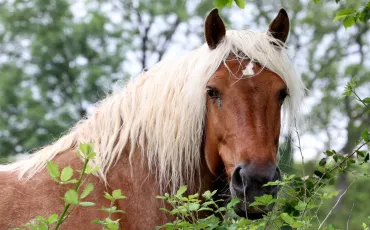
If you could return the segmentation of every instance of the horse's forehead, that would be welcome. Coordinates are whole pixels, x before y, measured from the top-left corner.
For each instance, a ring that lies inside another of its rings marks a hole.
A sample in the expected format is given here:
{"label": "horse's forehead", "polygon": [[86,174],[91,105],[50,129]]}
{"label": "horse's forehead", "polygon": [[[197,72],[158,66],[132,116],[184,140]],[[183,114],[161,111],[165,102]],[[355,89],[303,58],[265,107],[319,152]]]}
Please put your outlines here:
{"label": "horse's forehead", "polygon": [[279,75],[260,65],[259,63],[251,61],[250,59],[242,59],[234,57],[229,57],[224,64],[223,62],[212,77],[211,76],[210,82],[214,82],[221,85],[222,84],[226,86],[229,85],[235,85],[236,82],[250,84],[248,83],[265,84],[275,84],[282,87],[285,86],[285,82],[283,80]]}

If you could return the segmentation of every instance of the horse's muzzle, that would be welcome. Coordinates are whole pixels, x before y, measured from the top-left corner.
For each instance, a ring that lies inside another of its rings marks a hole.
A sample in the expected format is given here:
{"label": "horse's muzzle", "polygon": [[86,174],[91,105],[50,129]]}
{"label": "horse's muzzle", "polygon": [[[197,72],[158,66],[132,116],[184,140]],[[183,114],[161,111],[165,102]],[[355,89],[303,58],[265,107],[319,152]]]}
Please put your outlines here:
{"label": "horse's muzzle", "polygon": [[250,219],[255,219],[262,218],[262,215],[266,213],[272,209],[272,206],[258,206],[248,207],[248,203],[249,204],[255,201],[255,197],[262,196],[266,194],[270,194],[275,198],[279,189],[279,186],[263,186],[267,183],[273,181],[280,180],[281,176],[279,168],[275,165],[271,165],[271,166],[260,169],[252,165],[248,164],[241,164],[235,168],[231,179],[230,188],[231,193],[232,197],[236,197],[240,199],[240,203],[237,204],[234,210],[238,215],[242,217],[246,217],[246,216]]}

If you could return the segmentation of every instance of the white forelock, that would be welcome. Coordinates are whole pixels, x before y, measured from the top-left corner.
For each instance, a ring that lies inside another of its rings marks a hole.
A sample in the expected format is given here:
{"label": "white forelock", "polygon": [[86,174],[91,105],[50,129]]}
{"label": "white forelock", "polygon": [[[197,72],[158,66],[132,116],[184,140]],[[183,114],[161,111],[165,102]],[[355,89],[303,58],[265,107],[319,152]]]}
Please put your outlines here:
{"label": "white forelock", "polygon": [[[100,165],[101,169],[99,176],[106,181],[106,176],[110,169],[120,157],[125,147],[129,143],[131,147],[129,154],[130,163],[133,158],[133,154],[141,152],[150,170],[156,174],[161,188],[170,186],[173,191],[183,184],[192,186],[199,175],[201,159],[201,145],[206,114],[206,95],[205,90],[207,82],[220,65],[232,54],[242,58],[248,58],[276,73],[285,81],[289,90],[289,95],[283,107],[286,122],[294,120],[299,111],[299,106],[303,93],[303,85],[299,77],[295,75],[294,69],[290,60],[284,49],[276,48],[272,43],[281,43],[264,32],[257,32],[248,30],[242,31],[228,30],[224,39],[213,51],[205,44],[184,57],[161,61],[148,71],[129,81],[123,90],[109,96],[95,105],[94,112],[87,118],[80,121],[65,135],[54,143],[32,154],[29,159],[13,163],[1,169],[0,171],[8,170],[17,171],[20,178],[30,178],[45,167],[47,161],[66,151],[77,148],[78,143],[92,143],[97,154],[91,165]],[[288,129],[291,125],[285,125]]]}

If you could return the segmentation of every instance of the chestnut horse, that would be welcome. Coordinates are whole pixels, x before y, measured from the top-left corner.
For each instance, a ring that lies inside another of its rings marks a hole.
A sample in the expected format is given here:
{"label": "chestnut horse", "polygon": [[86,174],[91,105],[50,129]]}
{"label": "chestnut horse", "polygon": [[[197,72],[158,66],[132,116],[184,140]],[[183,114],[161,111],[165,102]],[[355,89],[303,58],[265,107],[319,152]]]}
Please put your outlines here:
{"label": "chestnut horse", "polygon": [[79,143],[93,143],[97,155],[90,166],[100,165],[101,169],[96,176],[90,176],[88,180],[95,184],[95,190],[88,200],[97,203],[97,208],[77,207],[61,229],[99,229],[101,227],[89,224],[91,220],[105,217],[105,213],[96,209],[102,206],[108,207],[110,202],[103,197],[103,191],[110,191],[120,188],[128,198],[114,204],[125,212],[114,217],[121,219],[121,229],[151,229],[172,220],[168,215],[158,210],[165,204],[154,197],[164,192],[175,192],[182,184],[187,184],[191,192],[228,188],[229,196],[240,198],[242,202],[234,209],[238,215],[259,218],[268,208],[248,208],[248,203],[252,202],[255,196],[266,194],[276,195],[278,187],[262,187],[267,182],[281,178],[276,162],[281,125],[281,120],[294,120],[301,99],[303,86],[300,80],[294,73],[291,62],[286,53],[284,44],[288,36],[290,24],[286,11],[282,8],[266,32],[226,30],[223,22],[215,8],[207,17],[205,23],[205,44],[182,58],[162,61],[137,78],[130,81],[121,92],[114,93],[96,105],[92,115],[78,122],[69,132],[54,143],[37,151],[28,159],[0,167],[0,229],[18,227],[38,215],[47,216],[53,213],[61,213],[64,202],[60,199],[67,189],[51,180],[45,168],[46,161],[53,160],[63,167],[68,165],[76,169],[82,168],[82,162],[76,154]]}

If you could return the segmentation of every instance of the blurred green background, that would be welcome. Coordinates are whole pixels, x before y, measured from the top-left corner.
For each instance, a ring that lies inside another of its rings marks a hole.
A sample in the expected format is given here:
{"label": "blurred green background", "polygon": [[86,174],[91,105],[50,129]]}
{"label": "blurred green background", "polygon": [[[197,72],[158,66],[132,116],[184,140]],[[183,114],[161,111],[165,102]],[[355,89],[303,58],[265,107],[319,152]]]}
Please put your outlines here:
{"label": "blurred green background", "polygon": [[[206,15],[213,7],[213,1],[177,0],[141,1],[119,0],[0,0],[0,162],[4,163],[17,159],[16,154],[29,152],[56,139],[76,122],[87,114],[91,105],[113,90],[112,85],[123,86],[126,80],[164,58],[175,58],[203,43],[203,21]],[[229,28],[267,30],[268,25],[282,6],[286,9],[291,19],[292,27],[288,42],[289,52],[296,65],[298,73],[302,75],[307,89],[307,98],[302,102],[304,110],[304,120],[300,135],[306,171],[314,171],[314,164],[326,149],[335,149],[338,153],[348,154],[354,149],[363,129],[369,128],[370,116],[354,99],[341,97],[345,85],[353,76],[359,81],[358,94],[363,97],[370,95],[370,32],[369,24],[357,24],[346,31],[340,22],[332,22],[336,11],[342,7],[358,9],[363,2],[355,0],[342,1],[338,4],[333,1],[323,1],[317,4],[310,0],[248,0],[244,10],[235,7],[223,9],[221,13]],[[348,223],[350,229],[362,229],[361,224],[370,214],[366,206],[370,204],[370,180],[364,176],[359,179],[354,175],[346,174],[339,177],[332,185],[332,189],[343,191],[356,179],[328,220],[335,228],[345,229]],[[285,173],[302,174],[301,156],[297,149],[297,137],[295,133],[284,135],[280,156],[280,166]],[[318,221],[322,221],[334,204],[329,202],[320,209]],[[293,139],[291,144],[286,140]]]}

